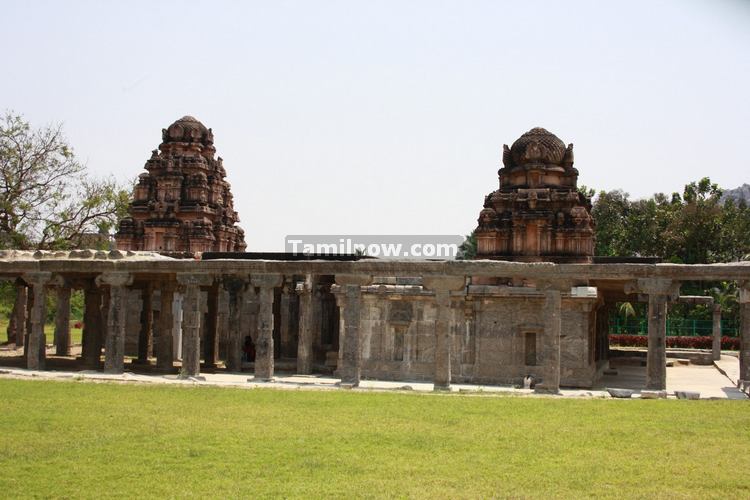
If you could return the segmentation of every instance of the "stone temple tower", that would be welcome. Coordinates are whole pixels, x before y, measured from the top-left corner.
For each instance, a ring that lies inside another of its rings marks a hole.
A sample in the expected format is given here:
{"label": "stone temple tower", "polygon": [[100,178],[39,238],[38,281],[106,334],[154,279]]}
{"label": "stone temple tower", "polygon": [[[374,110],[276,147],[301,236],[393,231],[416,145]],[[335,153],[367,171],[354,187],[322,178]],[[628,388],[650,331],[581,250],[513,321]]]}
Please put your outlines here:
{"label": "stone temple tower", "polygon": [[133,200],[129,207],[129,216],[121,221],[119,229],[115,236],[118,248],[122,250],[147,250],[165,252],[243,251],[245,246],[243,230],[236,225],[239,219],[234,207],[229,183],[224,180],[226,175],[221,157],[214,158],[213,132],[192,116],[184,116],[162,131],[162,142],[145,165],[146,172],[140,175],[134,191]]}
{"label": "stone temple tower", "polygon": [[516,140],[510,148],[504,144],[503,167],[499,171],[499,189],[486,196],[475,233],[477,242],[477,259],[492,259],[530,262],[541,261],[564,263],[589,263],[593,261],[594,241],[594,222],[590,214],[591,201],[577,190],[578,171],[573,167],[573,144],[566,146],[558,137],[542,128],[533,128]]}

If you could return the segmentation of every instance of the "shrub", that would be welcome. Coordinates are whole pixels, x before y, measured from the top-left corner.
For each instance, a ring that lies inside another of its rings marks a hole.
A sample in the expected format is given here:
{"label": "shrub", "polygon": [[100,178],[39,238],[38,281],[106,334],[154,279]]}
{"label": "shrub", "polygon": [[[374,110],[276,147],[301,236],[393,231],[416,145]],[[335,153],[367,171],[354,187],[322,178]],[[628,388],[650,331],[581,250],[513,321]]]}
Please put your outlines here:
{"label": "shrub", "polygon": [[[667,347],[676,348],[712,349],[712,336],[667,336]],[[610,345],[626,347],[647,347],[649,338],[645,335],[609,335]],[[724,336],[721,340],[721,348],[724,350],[739,350],[739,338]]]}

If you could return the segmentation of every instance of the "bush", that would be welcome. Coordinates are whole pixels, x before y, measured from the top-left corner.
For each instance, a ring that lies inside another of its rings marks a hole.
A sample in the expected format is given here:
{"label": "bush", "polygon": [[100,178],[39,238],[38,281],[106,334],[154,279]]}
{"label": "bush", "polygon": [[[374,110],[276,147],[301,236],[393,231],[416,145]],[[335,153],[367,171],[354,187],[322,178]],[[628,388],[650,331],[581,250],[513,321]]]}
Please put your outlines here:
{"label": "bush", "polygon": [[[712,336],[667,336],[667,347],[674,348],[712,349]],[[610,345],[626,347],[647,347],[649,338],[645,335],[609,335]],[[721,340],[721,348],[724,350],[739,350],[739,338],[724,336]]]}

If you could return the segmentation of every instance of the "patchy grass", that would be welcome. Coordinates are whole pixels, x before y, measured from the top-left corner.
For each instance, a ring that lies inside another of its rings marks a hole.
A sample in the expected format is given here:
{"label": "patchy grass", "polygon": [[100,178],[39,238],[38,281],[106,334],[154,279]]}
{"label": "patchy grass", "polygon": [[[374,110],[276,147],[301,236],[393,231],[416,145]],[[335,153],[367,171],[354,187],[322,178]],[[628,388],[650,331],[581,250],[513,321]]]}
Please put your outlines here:
{"label": "patchy grass", "polygon": [[244,497],[267,496],[298,497],[520,497],[641,497],[666,496],[739,498],[750,496],[750,484],[743,473],[750,465],[750,407],[744,402],[712,401],[631,401],[312,391],[249,390],[217,388],[0,380],[0,413],[4,419],[0,443],[0,489],[5,497]]}

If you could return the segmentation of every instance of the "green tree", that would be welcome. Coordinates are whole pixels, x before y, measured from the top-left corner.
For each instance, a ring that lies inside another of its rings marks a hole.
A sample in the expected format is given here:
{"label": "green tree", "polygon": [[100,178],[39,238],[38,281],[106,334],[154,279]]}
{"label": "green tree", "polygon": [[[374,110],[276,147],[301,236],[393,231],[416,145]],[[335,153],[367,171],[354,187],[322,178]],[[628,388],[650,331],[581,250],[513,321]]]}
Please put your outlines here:
{"label": "green tree", "polygon": [[667,239],[672,246],[668,249],[671,257],[685,264],[707,263],[721,261],[726,249],[722,249],[722,208],[720,201],[722,190],[707,177],[697,182],[693,182],[685,186],[681,202],[665,232]]}
{"label": "green tree", "polygon": [[476,258],[477,247],[476,236],[473,230],[472,233],[466,236],[464,242],[459,246],[458,255],[456,256],[456,260],[470,260]]}
{"label": "green tree", "polygon": [[600,191],[595,199],[592,210],[592,215],[596,223],[596,236],[595,255],[612,256],[621,255],[630,203],[628,199],[629,195],[621,190],[608,191]]}
{"label": "green tree", "polygon": [[725,201],[721,214],[719,224],[721,229],[720,234],[721,241],[720,245],[722,253],[719,260],[729,262],[743,260],[747,260],[750,249],[750,210],[744,200],[737,202],[730,198]]}
{"label": "green tree", "polygon": [[34,129],[19,115],[9,111],[0,120],[0,248],[37,249],[62,249],[80,246],[86,235],[93,233],[109,233],[126,211],[129,193],[113,179],[96,179],[87,174],[87,169],[76,158],[63,133],[61,124]]}
{"label": "green tree", "polygon": [[674,193],[670,196],[658,192],[650,198],[630,201],[627,194],[619,190],[599,193],[594,202],[592,213],[596,221],[596,255],[614,256],[657,256],[669,262],[693,264],[740,260],[750,252],[750,211],[744,202],[736,204],[730,200],[722,205],[721,198],[722,190],[707,177],[697,182],[687,183],[682,194]]}

